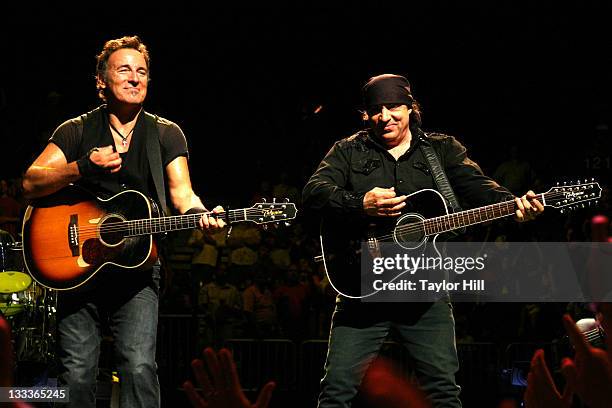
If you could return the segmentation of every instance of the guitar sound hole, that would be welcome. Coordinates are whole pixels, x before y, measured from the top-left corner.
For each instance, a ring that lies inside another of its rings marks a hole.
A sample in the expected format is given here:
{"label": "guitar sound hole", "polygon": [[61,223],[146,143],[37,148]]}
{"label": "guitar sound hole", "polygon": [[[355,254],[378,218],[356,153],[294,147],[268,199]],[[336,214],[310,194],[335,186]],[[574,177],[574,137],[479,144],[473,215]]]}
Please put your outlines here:
{"label": "guitar sound hole", "polygon": [[405,248],[410,249],[418,247],[424,240],[425,236],[423,228],[422,219],[415,215],[407,214],[399,219],[394,230],[394,239],[396,243]]}
{"label": "guitar sound hole", "polygon": [[101,241],[105,244],[109,246],[114,246],[119,244],[124,238],[124,231],[120,227],[124,220],[117,216],[110,216],[104,220],[100,226],[100,233]]}

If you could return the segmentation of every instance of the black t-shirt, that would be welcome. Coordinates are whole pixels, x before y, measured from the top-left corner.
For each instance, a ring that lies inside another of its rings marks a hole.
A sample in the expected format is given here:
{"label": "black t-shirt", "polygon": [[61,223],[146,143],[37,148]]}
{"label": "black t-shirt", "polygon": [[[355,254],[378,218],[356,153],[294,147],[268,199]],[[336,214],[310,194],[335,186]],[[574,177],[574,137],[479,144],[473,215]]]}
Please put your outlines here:
{"label": "black t-shirt", "polygon": [[[154,196],[155,189],[149,166],[146,145],[147,133],[144,112],[141,112],[136,123],[128,151],[120,154],[122,159],[122,165],[120,171],[112,174],[101,174],[94,177],[80,179],[77,183],[94,193],[104,196],[115,194],[126,189],[137,190],[150,197]],[[93,147],[114,146],[114,142],[109,125],[106,110],[103,105],[99,111],[95,110],[87,115],[95,114],[99,120],[98,131],[94,133],[93,140],[83,140],[83,128],[84,122],[81,116],[68,120],[59,126],[50,138],[50,142],[56,145],[61,149],[69,163],[77,160],[82,157]],[[157,117],[156,125],[159,133],[162,161],[164,168],[177,157],[182,156],[188,157],[187,143],[184,134],[178,125],[161,117]]]}

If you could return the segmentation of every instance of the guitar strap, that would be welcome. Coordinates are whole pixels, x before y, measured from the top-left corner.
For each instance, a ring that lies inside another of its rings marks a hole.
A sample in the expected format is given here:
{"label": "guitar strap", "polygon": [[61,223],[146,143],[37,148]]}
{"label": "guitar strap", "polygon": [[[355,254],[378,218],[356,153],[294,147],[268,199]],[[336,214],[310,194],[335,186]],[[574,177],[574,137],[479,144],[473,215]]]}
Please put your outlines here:
{"label": "guitar strap", "polygon": [[[435,183],[438,190],[449,203],[453,213],[461,211],[461,207],[442,166],[435,150],[423,135],[422,137],[422,143],[419,143],[419,147],[426,161]],[[458,231],[458,233],[464,233],[465,229],[463,228]]]}
{"label": "guitar strap", "polygon": [[158,201],[164,214],[170,214],[167,207],[163,169],[160,146],[160,133],[157,124],[158,120],[158,116],[144,112],[145,116],[145,122],[147,131],[147,135],[146,147],[150,169],[157,195]]}

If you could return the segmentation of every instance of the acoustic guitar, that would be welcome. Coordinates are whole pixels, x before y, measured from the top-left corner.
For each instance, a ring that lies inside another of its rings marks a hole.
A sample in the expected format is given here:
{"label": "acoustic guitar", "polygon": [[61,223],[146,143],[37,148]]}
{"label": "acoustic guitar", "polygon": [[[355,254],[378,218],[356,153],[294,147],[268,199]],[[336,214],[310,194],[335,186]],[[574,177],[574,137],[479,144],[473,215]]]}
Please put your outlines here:
{"label": "acoustic guitar", "polygon": [[[202,214],[195,214],[172,216],[161,216],[155,202],[138,191],[125,190],[109,198],[100,198],[78,187],[71,185],[60,191],[37,201],[26,209],[22,230],[24,262],[31,276],[42,285],[55,290],[70,290],[83,284],[104,268],[120,268],[126,270],[140,270],[150,267],[156,262],[158,253],[154,235],[179,230],[198,228]],[[240,222],[252,222],[258,224],[286,222],[296,217],[297,211],[295,204],[288,202],[260,202],[249,208],[235,209],[216,214],[208,211],[209,216],[224,220],[228,224]]]}
{"label": "acoustic guitar", "polygon": [[[388,219],[382,218],[347,219],[343,217],[325,217],[321,224],[320,242],[322,251],[321,259],[324,263],[327,276],[332,287],[340,294],[349,298],[363,298],[371,296],[379,292],[371,288],[361,288],[362,284],[373,271],[361,267],[363,258],[371,261],[373,257],[380,256],[381,248],[385,242],[407,254],[413,253],[417,256],[424,252],[429,242],[433,247],[428,250],[441,254],[435,246],[441,235],[473,225],[514,215],[517,208],[515,201],[511,200],[450,214],[448,203],[439,192],[431,189],[424,189],[408,195],[401,217]],[[586,182],[569,185],[558,185],[536,197],[544,206],[556,208],[562,212],[569,208],[584,206],[601,197],[601,189],[598,182]],[[407,271],[401,271],[388,277],[386,282],[394,281]]]}

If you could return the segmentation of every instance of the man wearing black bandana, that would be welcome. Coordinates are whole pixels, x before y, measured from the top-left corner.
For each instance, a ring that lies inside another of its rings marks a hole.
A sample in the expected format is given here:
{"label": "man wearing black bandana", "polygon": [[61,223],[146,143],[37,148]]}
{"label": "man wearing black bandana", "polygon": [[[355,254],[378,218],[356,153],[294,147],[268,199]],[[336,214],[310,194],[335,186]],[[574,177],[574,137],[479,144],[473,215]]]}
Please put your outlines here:
{"label": "man wearing black bandana", "polygon": [[[146,47],[136,35],[107,41],[98,57],[96,77],[98,93],[105,104],[90,112],[65,122],[55,131],[46,147],[26,172],[23,183],[24,191],[28,198],[40,198],[56,192],[71,183],[83,186],[99,196],[109,196],[128,189],[136,190],[148,196],[155,196],[156,188],[151,163],[161,162],[172,205],[181,213],[206,211],[202,202],[192,189],[187,161],[187,143],[181,130],[175,123],[142,111],[149,80],[149,55]],[[59,295],[58,308],[59,380],[61,385],[69,387],[71,407],[96,407],[95,397],[98,359],[100,351],[101,325],[107,321],[114,338],[115,361],[120,379],[120,405],[127,407],[155,407],[160,405],[159,385],[155,360],[159,279],[159,262],[152,269],[126,272],[110,270],[99,273],[84,285]],[[199,225],[204,229],[215,229],[224,227],[223,221],[203,215]],[[159,145],[159,158],[149,160],[148,147],[151,140]],[[157,200],[161,202],[163,196],[157,188]],[[215,207],[214,212],[222,212],[222,207]]]}
{"label": "man wearing black bandana", "polygon": [[[461,202],[474,206],[489,204],[514,198],[510,192],[483,174],[478,165],[467,157],[466,150],[455,138],[440,134],[426,134],[420,129],[421,121],[419,105],[414,99],[408,79],[398,75],[386,74],[370,78],[362,89],[365,110],[363,114],[370,127],[334,144],[304,188],[303,197],[305,207],[322,215],[350,220],[367,219],[374,221],[398,217],[406,205],[407,195],[423,189],[438,189],[420,145],[425,144],[433,147],[453,190]],[[460,407],[460,388],[454,379],[459,367],[456,350],[452,306],[447,298],[434,303],[411,303],[402,308],[393,303],[365,303],[338,295],[329,338],[329,346],[319,401],[319,408],[350,406],[368,365],[377,354],[388,335],[393,333],[410,354],[419,383],[435,407]],[[520,198],[515,198],[518,207],[515,218],[517,222],[532,219],[544,209],[531,191]]]}

